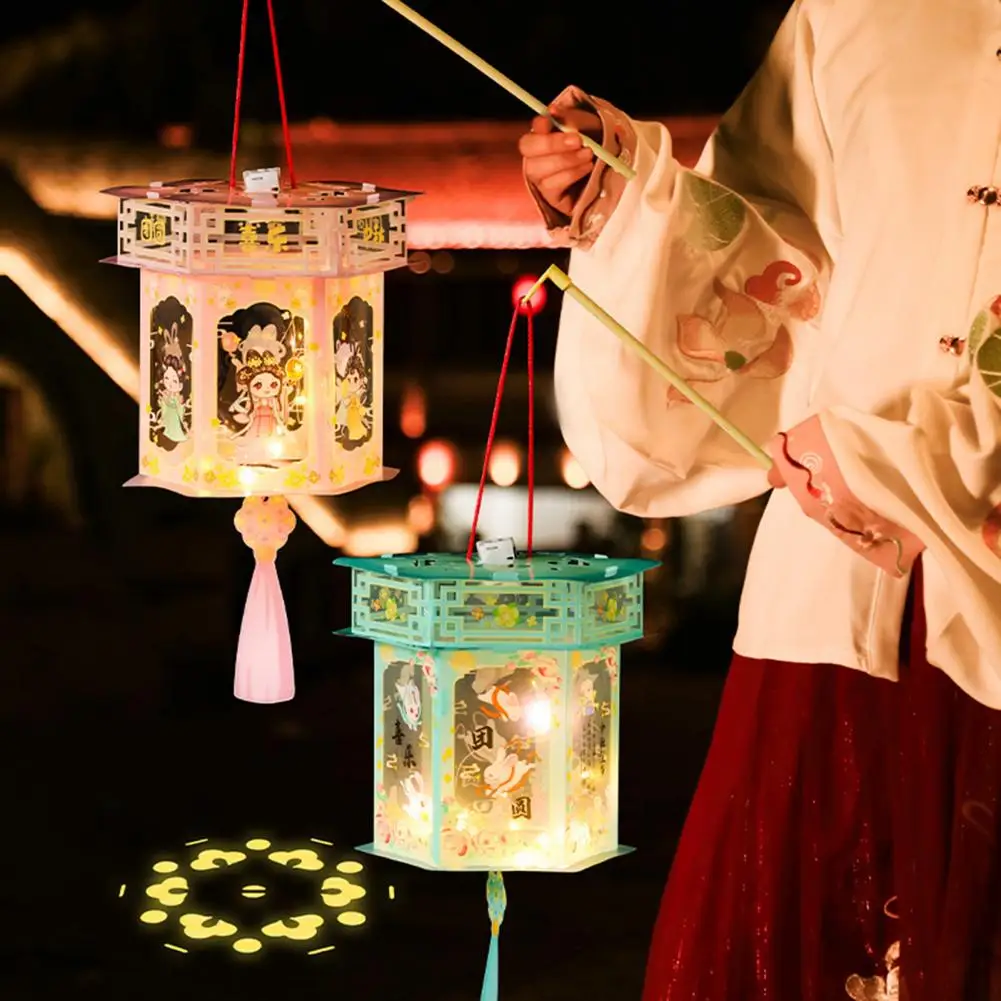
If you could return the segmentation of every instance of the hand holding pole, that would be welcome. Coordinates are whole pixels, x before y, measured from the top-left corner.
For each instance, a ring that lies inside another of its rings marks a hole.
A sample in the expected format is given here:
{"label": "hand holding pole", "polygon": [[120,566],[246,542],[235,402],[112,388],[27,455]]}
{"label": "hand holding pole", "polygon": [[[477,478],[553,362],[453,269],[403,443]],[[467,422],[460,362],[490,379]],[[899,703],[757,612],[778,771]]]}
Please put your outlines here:
{"label": "hand holding pole", "polygon": [[[400,0],[382,0],[385,4],[437,40],[488,77],[538,114],[547,118],[562,132],[577,132],[556,120],[549,108],[510,79]],[[582,143],[605,163],[628,180],[635,178],[635,171],[589,137],[580,132]]]}

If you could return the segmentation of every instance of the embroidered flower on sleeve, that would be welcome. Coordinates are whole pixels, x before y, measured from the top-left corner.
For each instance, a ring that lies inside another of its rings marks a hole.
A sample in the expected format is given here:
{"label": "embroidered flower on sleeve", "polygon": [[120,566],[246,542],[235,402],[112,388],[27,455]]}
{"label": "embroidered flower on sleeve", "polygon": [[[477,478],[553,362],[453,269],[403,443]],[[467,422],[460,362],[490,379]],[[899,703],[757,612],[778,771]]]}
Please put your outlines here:
{"label": "embroidered flower on sleeve", "polygon": [[[719,382],[731,376],[744,376],[756,379],[775,379],[785,374],[791,366],[794,354],[793,343],[787,324],[790,320],[805,321],[815,318],[820,308],[820,294],[815,280],[804,287],[803,271],[791,262],[780,260],[768,265],[763,272],[746,279],[743,291],[734,290],[714,279],[714,291],[719,301],[719,308],[713,319],[693,313],[681,315],[677,321],[677,341],[679,352],[688,364],[682,373],[693,386]],[[668,391],[669,403],[689,402],[684,396],[672,387]]]}
{"label": "embroidered flower on sleeve", "polygon": [[[758,302],[751,296],[730,289],[717,280],[713,287],[721,303],[721,309],[713,320],[694,314],[678,316],[677,342],[680,353],[688,363],[684,374],[690,383],[715,383],[734,375],[773,380],[788,371],[793,359],[793,342],[785,324],[772,327]],[[688,401],[672,387],[667,394],[671,402]]]}

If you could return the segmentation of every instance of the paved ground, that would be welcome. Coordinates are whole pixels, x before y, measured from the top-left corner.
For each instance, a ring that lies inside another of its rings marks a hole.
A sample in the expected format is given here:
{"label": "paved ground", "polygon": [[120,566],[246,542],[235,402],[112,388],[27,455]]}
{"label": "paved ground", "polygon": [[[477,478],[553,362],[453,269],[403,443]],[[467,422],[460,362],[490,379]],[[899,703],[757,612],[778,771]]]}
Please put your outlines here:
{"label": "paved ground", "polygon": [[[170,603],[159,590],[67,541],[50,551],[7,542],[0,602],[0,764],[5,820],[0,837],[0,996],[15,1001],[45,999],[271,1001],[341,998],[351,1001],[476,1001],[488,937],[482,876],[431,873],[366,859],[371,919],[364,928],[344,931],[332,953],[233,959],[232,951],[174,953],[137,921],[139,876],[154,858],[198,837],[240,840],[258,833],[293,840],[315,837],[333,843],[335,855],[370,838],[370,683],[367,644],[330,637],[324,656],[298,665],[299,696],[284,707],[245,706],[229,697],[232,660],[226,653],[198,653],[206,617],[224,615],[233,602],[209,589]],[[637,1001],[646,945],[673,845],[707,745],[721,684],[725,645],[716,634],[714,647],[679,641],[664,654],[629,653],[624,664],[622,839],[640,851],[578,875],[516,875],[508,879],[509,909],[502,936],[502,1001]]]}

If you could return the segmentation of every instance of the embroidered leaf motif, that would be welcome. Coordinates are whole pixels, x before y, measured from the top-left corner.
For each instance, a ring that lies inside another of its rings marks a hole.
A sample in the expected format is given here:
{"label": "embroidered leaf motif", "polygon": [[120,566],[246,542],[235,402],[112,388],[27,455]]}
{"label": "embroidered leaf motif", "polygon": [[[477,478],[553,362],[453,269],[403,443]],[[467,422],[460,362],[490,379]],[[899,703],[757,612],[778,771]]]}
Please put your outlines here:
{"label": "embroidered leaf motif", "polygon": [[979,347],[976,354],[976,364],[987,387],[996,396],[1001,397],[1001,328],[996,328]]}
{"label": "embroidered leaf motif", "polygon": [[740,198],[720,185],[688,172],[685,176],[684,195],[693,217],[686,237],[691,244],[702,250],[715,251],[728,247],[742,232],[746,218],[746,209]]}
{"label": "embroidered leaf motif", "polygon": [[987,328],[989,317],[987,311],[981,311],[974,319],[971,325],[968,337],[969,352],[971,356],[975,356],[980,345]]}

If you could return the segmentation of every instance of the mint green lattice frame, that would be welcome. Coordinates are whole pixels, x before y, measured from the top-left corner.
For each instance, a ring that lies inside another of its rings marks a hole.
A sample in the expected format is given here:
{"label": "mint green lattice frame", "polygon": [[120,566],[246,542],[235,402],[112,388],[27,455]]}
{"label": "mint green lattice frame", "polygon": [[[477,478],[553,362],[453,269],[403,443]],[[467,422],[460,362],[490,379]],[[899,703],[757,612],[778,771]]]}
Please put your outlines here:
{"label": "mint green lattice frame", "polygon": [[657,564],[643,560],[612,561],[605,557],[566,554],[543,554],[519,559],[513,567],[485,567],[449,553],[372,559],[341,558],[335,563],[353,568],[351,635],[434,648],[466,648],[509,644],[538,649],[558,649],[576,645],[622,643],[641,638],[643,630],[643,572]]}

